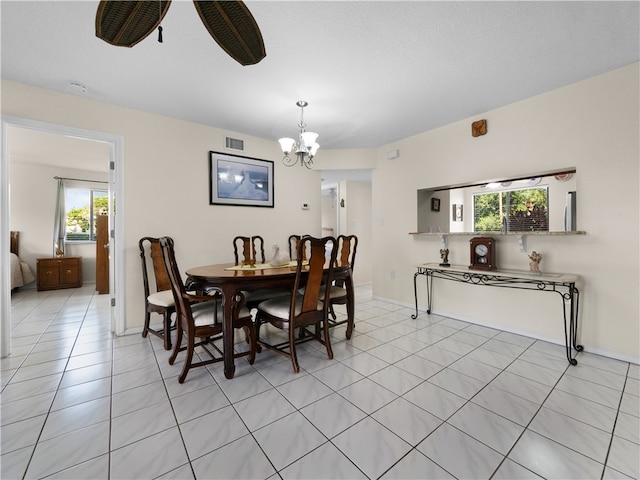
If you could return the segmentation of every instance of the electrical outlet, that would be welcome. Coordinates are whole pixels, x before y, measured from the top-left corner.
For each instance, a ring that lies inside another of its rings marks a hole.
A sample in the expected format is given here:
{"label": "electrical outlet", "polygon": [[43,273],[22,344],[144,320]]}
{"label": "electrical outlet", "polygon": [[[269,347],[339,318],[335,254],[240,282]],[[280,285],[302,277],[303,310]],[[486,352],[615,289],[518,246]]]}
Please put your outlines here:
{"label": "electrical outlet", "polygon": [[391,270],[390,273],[390,279],[395,279],[395,270]]}

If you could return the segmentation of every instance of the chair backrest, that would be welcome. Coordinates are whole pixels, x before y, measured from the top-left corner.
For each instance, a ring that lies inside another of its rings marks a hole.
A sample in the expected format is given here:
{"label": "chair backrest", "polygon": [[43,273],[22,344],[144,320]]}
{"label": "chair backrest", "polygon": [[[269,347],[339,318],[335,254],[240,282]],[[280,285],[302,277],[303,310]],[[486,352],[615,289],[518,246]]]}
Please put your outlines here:
{"label": "chair backrest", "polygon": [[[161,248],[159,238],[149,237],[142,237],[139,242],[139,247],[142,266],[142,270],[144,287],[145,299],[152,293],[163,291],[170,290],[171,286]],[[155,292],[151,290],[149,278],[149,274],[152,270],[155,282]],[[148,265],[149,260],[151,264]]]}
{"label": "chair backrest", "polygon": [[[250,257],[254,259],[256,263],[265,263],[264,242],[262,236],[253,236],[249,237],[243,236],[236,236],[233,241],[234,251],[235,265],[245,264],[249,264]],[[240,251],[242,254],[242,261],[240,258]],[[257,254],[261,255],[258,258]]]}
{"label": "chair backrest", "polygon": [[344,266],[349,265],[353,271],[354,267],[358,240],[357,236],[353,235],[339,235],[337,238],[338,249],[337,260],[337,266]]}
{"label": "chair backrest", "polygon": [[[305,236],[300,239],[297,248],[297,259],[296,276],[292,292],[290,308],[290,319],[297,326],[313,325],[322,320],[328,313],[330,288],[324,289],[324,298],[320,298],[321,288],[325,283],[331,282],[337,253],[337,240],[333,237],[316,238],[309,236]],[[308,264],[304,266],[303,254],[305,250],[309,253]],[[328,244],[332,245],[330,257],[327,262],[326,254]],[[296,307],[302,297],[301,308]]]}
{"label": "chair backrest", "polygon": [[170,289],[172,290],[176,307],[176,313],[179,321],[183,322],[183,328],[190,328],[184,322],[187,318],[191,318],[191,305],[188,299],[183,281],[175,258],[174,243],[171,237],[162,237],[158,239],[164,261],[166,265],[166,270],[170,285]]}
{"label": "chair backrest", "polygon": [[[289,250],[289,255],[291,260],[297,260],[298,256],[297,257],[298,246],[302,237],[302,236],[294,234],[289,236],[288,242]],[[306,246],[302,252],[302,259],[304,262],[307,258],[307,251]]]}
{"label": "chair backrest", "polygon": [[[209,287],[207,290],[208,294],[203,297],[197,297],[188,294],[175,258],[174,242],[171,237],[161,237],[159,241],[168,276],[176,307],[176,313],[178,321],[181,322],[182,327],[188,334],[194,327],[193,315],[191,305],[194,298],[198,301],[211,299],[222,298],[222,291],[217,287]],[[233,299],[234,302],[232,312],[234,320],[238,318],[239,313],[244,301],[242,294],[238,293]]]}
{"label": "chair backrest", "polygon": [[[344,235],[339,235],[337,239],[338,251],[336,258],[336,266],[344,267],[348,265],[352,276],[354,267],[358,240],[357,236],[353,235],[346,236]],[[345,283],[345,278],[340,278],[335,281],[336,286],[344,287]]]}

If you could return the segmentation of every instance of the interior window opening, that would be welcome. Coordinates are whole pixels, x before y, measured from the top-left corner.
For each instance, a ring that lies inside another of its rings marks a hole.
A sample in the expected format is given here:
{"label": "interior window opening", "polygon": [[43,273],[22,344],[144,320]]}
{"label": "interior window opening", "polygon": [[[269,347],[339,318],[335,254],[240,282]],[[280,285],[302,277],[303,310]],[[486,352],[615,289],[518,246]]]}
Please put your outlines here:
{"label": "interior window opening", "polygon": [[549,231],[548,186],[541,186],[534,188],[524,188],[473,194],[474,218],[474,232],[514,232]]}

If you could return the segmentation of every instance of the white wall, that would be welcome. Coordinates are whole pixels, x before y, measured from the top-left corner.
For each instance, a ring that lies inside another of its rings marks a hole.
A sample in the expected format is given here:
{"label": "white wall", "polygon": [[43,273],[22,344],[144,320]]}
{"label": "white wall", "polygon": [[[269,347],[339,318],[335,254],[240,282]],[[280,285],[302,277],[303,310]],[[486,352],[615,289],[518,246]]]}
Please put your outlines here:
{"label": "white wall", "polygon": [[[477,179],[502,178],[572,166],[577,167],[578,228],[587,232],[585,236],[531,236],[527,238],[529,252],[535,250],[544,256],[541,266],[544,271],[574,273],[582,276],[578,285],[581,291],[579,338],[586,350],[611,354],[639,362],[639,217],[636,209],[639,203],[639,132],[638,63],[585,81],[418,135],[379,149],[378,166],[373,172],[373,256],[377,261],[373,275],[374,295],[413,305],[413,277],[416,263],[439,261],[439,237],[409,236],[409,232],[416,231],[416,191],[423,188],[469,183]],[[441,281],[435,284],[434,312],[565,343],[558,294],[519,291],[471,286]],[[505,268],[528,269],[528,257],[519,251],[516,237],[499,237],[497,246],[500,265]],[[468,238],[451,236],[449,240],[450,263],[466,265],[469,260]],[[469,124],[481,118],[487,118],[488,134],[471,138]],[[391,148],[400,148],[401,156],[392,162],[386,160],[385,152]],[[421,309],[426,309],[424,279],[419,279]],[[390,271],[396,271],[395,281],[390,278]]]}

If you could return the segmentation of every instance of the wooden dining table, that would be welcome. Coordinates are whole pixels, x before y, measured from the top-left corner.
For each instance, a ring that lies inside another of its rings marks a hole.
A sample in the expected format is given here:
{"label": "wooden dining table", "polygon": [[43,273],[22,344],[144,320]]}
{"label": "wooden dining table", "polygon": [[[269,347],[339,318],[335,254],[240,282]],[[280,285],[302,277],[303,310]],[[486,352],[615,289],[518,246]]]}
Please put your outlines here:
{"label": "wooden dining table", "polygon": [[[296,262],[294,261],[283,267],[273,267],[269,265],[237,266],[232,263],[208,265],[190,268],[186,271],[188,288],[198,290],[210,287],[216,287],[221,290],[224,298],[223,303],[224,314],[223,325],[223,343],[224,373],[226,378],[231,379],[235,373],[235,367],[233,355],[234,343],[234,329],[232,325],[233,300],[238,292],[277,288],[292,289],[294,284],[296,273]],[[347,324],[346,337],[350,338],[353,330],[355,303],[351,266],[347,264],[334,266],[332,279],[344,279],[347,296]],[[308,267],[303,266],[303,272]]]}

